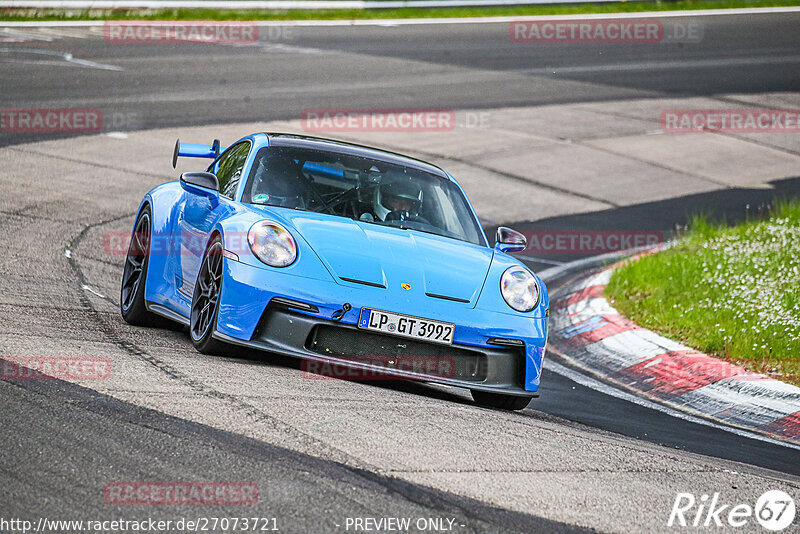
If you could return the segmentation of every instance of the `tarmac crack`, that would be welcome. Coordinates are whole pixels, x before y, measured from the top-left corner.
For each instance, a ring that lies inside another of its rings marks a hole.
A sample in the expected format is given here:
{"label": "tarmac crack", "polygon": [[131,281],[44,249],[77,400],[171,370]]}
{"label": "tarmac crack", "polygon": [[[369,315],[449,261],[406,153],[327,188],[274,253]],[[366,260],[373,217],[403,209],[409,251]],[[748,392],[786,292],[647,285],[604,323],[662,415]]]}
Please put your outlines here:
{"label": "tarmac crack", "polygon": [[[117,166],[98,163],[76,158],[52,154],[35,150],[20,148],[15,146],[5,147],[10,150],[33,155],[75,163],[98,168],[111,170],[143,176],[159,178],[164,178],[163,174],[144,172],[142,171],[123,168]],[[117,218],[92,225],[90,226],[98,226],[110,222],[114,222],[122,218]]]}
{"label": "tarmac crack", "polygon": [[[307,451],[312,452],[321,457],[320,451],[326,451],[325,458],[342,464],[363,469],[377,470],[376,466],[371,466],[362,460],[324,442],[268,414],[232,395],[213,389],[202,382],[186,375],[164,361],[147,352],[134,343],[123,338],[110,321],[110,314],[97,310],[84,290],[78,296],[80,304],[98,326],[105,338],[128,354],[142,360],[170,378],[178,381],[197,393],[223,401],[255,423],[268,423],[275,432],[291,439]],[[75,250],[91,229],[128,218],[136,214],[127,214],[87,225],[68,245],[68,249]],[[88,287],[89,283],[78,262],[75,253],[67,259],[75,274],[81,287]],[[114,300],[106,296],[98,297],[117,306]]]}
{"label": "tarmac crack", "polygon": [[41,205],[37,203],[35,204],[30,204],[23,207],[18,210],[12,211],[0,210],[0,215],[5,215],[11,217],[20,217],[58,223],[62,223],[75,222],[72,220],[63,220],[46,217],[39,215],[28,214],[23,211],[33,208],[37,208]]}

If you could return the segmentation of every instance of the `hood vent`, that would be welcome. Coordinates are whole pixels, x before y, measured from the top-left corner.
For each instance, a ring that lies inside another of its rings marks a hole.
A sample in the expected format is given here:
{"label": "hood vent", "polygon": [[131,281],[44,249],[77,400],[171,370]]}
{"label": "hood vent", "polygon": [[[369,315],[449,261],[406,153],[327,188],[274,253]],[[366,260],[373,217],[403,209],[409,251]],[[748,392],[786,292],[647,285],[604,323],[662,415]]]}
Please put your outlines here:
{"label": "hood vent", "polygon": [[454,302],[469,303],[470,301],[469,299],[465,299],[461,298],[442,295],[431,293],[426,292],[426,296]]}
{"label": "hood vent", "polygon": [[341,280],[348,282],[379,288],[386,289],[386,286],[383,284],[367,281],[352,278],[340,277]]}

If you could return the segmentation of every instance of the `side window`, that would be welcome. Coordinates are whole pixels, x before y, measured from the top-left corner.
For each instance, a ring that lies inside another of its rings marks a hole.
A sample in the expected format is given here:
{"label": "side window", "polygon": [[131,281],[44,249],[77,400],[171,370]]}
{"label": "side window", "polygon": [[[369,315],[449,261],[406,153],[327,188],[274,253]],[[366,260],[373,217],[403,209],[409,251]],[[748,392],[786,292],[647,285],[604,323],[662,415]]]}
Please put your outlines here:
{"label": "side window", "polygon": [[223,154],[216,163],[212,166],[211,171],[215,173],[219,181],[220,195],[224,196],[231,199],[234,197],[251,145],[248,140],[232,147]]}

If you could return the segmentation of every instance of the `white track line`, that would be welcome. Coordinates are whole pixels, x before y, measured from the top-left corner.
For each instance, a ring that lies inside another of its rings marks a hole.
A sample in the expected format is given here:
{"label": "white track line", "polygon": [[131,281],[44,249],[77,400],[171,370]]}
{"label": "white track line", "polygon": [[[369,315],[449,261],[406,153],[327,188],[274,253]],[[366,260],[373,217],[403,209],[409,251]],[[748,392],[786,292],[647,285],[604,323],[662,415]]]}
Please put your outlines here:
{"label": "white track line", "polygon": [[103,294],[95,290],[91,287],[85,284],[81,286],[83,290],[87,291],[101,298],[106,298]]}
{"label": "white track line", "polygon": [[[0,54],[27,54],[37,56],[36,60],[17,57],[4,57],[0,55],[0,62],[30,64],[45,64],[55,66],[73,66],[90,68],[102,70],[119,71],[125,70],[121,67],[114,65],[98,63],[93,61],[75,58],[71,53],[51,50],[20,48],[0,47]],[[57,58],[62,61],[58,61],[43,59],[39,59],[38,56],[43,56],[46,58]]]}
{"label": "white track line", "polygon": [[[519,21],[585,20],[658,18],[772,14],[789,13],[800,13],[800,6],[793,7],[755,8],[699,10],[595,14],[579,15],[514,16],[492,17],[404,19],[335,20],[265,21],[249,21],[254,24],[265,27],[273,26],[310,27],[337,26],[387,26],[410,25],[465,24],[505,23]],[[88,20],[86,21],[26,21],[0,22],[0,27],[103,27],[107,22],[102,20]]]}
{"label": "white track line", "polygon": [[37,41],[52,42],[53,38],[52,37],[33,34],[31,33],[24,33],[16,31],[0,31],[0,38],[18,39],[23,42],[26,41]]}

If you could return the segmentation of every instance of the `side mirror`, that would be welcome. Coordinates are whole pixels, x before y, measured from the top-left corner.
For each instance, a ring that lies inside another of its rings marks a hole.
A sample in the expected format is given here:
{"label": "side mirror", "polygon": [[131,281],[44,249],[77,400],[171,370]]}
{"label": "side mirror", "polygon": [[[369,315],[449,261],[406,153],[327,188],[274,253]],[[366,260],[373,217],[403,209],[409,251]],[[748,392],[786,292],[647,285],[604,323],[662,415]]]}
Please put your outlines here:
{"label": "side mirror", "polygon": [[496,240],[495,249],[501,252],[511,253],[524,251],[527,246],[527,240],[523,234],[521,233],[506,227],[498,227],[496,235]]}
{"label": "side mirror", "polygon": [[188,172],[182,174],[180,178],[181,185],[184,190],[191,193],[205,196],[212,200],[219,198],[219,184],[217,178],[213,173],[203,172]]}

